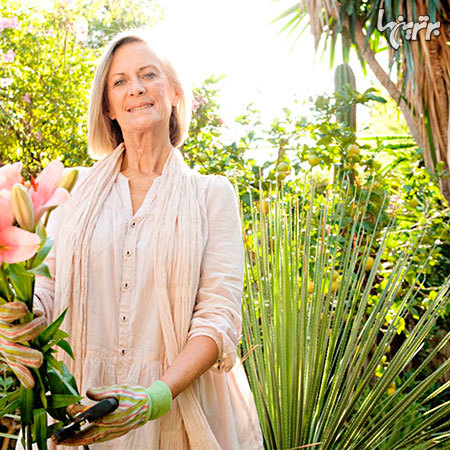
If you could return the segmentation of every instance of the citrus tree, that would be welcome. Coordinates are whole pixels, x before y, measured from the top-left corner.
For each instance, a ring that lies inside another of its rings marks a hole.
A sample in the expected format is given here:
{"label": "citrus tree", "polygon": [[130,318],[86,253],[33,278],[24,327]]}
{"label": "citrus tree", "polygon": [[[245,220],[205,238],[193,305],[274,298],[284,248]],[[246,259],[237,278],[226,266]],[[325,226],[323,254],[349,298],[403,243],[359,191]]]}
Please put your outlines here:
{"label": "citrus tree", "polygon": [[[330,45],[330,65],[333,65],[336,44],[341,37],[344,61],[348,62],[350,48],[355,48],[365,72],[367,64],[379,81],[399,105],[414,139],[423,152],[424,161],[430,172],[438,174],[441,192],[450,201],[450,164],[447,151],[448,143],[449,97],[450,75],[450,50],[447,44],[450,28],[448,3],[422,0],[417,1],[379,0],[362,1],[354,0],[335,1],[331,0],[312,1],[302,0],[283,12],[277,19],[286,21],[283,29],[298,33],[305,28],[303,23],[308,23],[314,36],[316,51],[321,40]],[[382,66],[376,56],[381,52],[387,53],[389,64],[388,68]],[[437,25],[431,34],[417,26],[425,27],[429,24]],[[398,44],[397,48],[392,47],[388,42]],[[412,28],[406,23],[417,24]],[[383,8],[382,18],[378,17]]]}
{"label": "citrus tree", "polygon": [[87,152],[87,111],[90,87],[101,48],[113,33],[129,27],[143,25],[150,26],[163,16],[156,2],[149,2],[145,8],[129,0],[113,2],[105,0],[89,1],[55,1],[48,10],[38,5],[30,6],[25,2],[6,0],[0,4],[0,57],[2,61],[0,68],[0,126],[3,131],[0,137],[0,160],[4,163],[20,160],[24,162],[25,175],[36,173],[52,159],[60,159],[67,166],[90,164]]}

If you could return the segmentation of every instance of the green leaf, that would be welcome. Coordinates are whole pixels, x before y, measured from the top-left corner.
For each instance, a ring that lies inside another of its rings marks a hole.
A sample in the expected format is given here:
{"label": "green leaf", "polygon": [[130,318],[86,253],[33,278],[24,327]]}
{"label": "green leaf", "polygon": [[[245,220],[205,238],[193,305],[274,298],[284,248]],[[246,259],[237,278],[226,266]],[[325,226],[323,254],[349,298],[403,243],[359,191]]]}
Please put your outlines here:
{"label": "green leaf", "polygon": [[[38,384],[35,386],[34,391],[36,394],[37,392],[42,403],[42,405],[45,409],[47,406],[47,400],[45,396],[46,387],[45,387],[40,371],[41,370],[37,368],[33,368],[32,371],[35,376],[35,381],[37,378]],[[44,363],[43,366],[45,367]]]}
{"label": "green leaf", "polygon": [[31,269],[27,270],[27,274],[28,273],[36,275],[41,275],[46,277],[52,279],[52,277],[47,264],[45,263],[43,263]]}
{"label": "green leaf", "polygon": [[0,433],[0,437],[6,438],[13,439],[17,440],[18,439],[18,435],[16,435],[5,433]]}
{"label": "green leaf", "polygon": [[[78,396],[79,394],[75,380],[63,363],[58,361],[51,355],[46,354],[47,370],[46,374],[48,382],[48,385],[51,395],[67,395]],[[54,418],[61,421],[66,422],[69,416],[64,408],[53,408],[49,406],[48,409],[48,413]]]}
{"label": "green leaf", "polygon": [[51,390],[52,394],[64,394],[79,395],[78,389],[76,385],[76,382],[72,374],[71,375],[64,363],[56,360],[52,355],[47,356],[48,369],[47,374],[50,376],[49,381],[49,385],[50,383],[52,388]]}
{"label": "green leaf", "polygon": [[46,345],[53,337],[57,331],[58,331],[59,327],[63,321],[66,313],[67,312],[67,308],[66,308],[61,315],[42,332],[38,337],[39,342],[42,347]]}
{"label": "green leaf", "polygon": [[366,98],[370,100],[376,101],[380,103],[387,103],[387,100],[382,97],[371,94],[367,94],[369,95],[366,95]]}
{"label": "green leaf", "polygon": [[72,350],[70,345],[68,341],[62,340],[58,342],[57,345],[58,346],[69,354],[72,359],[74,359],[73,351]]}
{"label": "green leaf", "polygon": [[[20,394],[20,390],[15,390],[0,398],[0,411],[1,411],[10,403],[18,398]],[[0,417],[4,415],[5,413],[0,413]]]}
{"label": "green leaf", "polygon": [[84,397],[82,396],[76,395],[58,394],[55,394],[47,396],[48,404],[50,408],[64,408],[70,405],[80,402]]}
{"label": "green leaf", "polygon": [[70,335],[62,330],[58,329],[55,333],[50,341],[43,347],[42,348],[42,352],[46,352],[47,351],[55,345],[56,345],[62,340],[68,337]]}
{"label": "green leaf", "polygon": [[34,275],[27,273],[24,267],[21,263],[8,265],[5,271],[16,293],[16,296],[21,300],[26,302],[29,301],[32,295],[32,286]]}
{"label": "green leaf", "polygon": [[21,424],[26,426],[32,424],[33,412],[34,400],[33,389],[27,389],[22,386],[20,388],[20,406]]}
{"label": "green leaf", "polygon": [[35,442],[37,443],[39,450],[47,450],[47,443],[46,445],[47,437],[47,414],[45,408],[42,408],[33,410],[33,425],[35,438]]}
{"label": "green leaf", "polygon": [[[47,235],[46,230],[41,220],[40,219],[36,227],[36,233],[40,238],[42,243],[43,242],[47,240]],[[45,247],[45,244],[44,245]]]}
{"label": "green leaf", "polygon": [[47,237],[42,247],[35,256],[34,259],[33,266],[36,267],[42,264],[45,259],[50,251],[53,245],[53,238],[51,237]]}
{"label": "green leaf", "polygon": [[20,390],[16,390],[4,397],[0,400],[0,417],[2,417],[6,415],[14,412],[19,408],[20,408],[21,401],[19,397],[20,395]]}

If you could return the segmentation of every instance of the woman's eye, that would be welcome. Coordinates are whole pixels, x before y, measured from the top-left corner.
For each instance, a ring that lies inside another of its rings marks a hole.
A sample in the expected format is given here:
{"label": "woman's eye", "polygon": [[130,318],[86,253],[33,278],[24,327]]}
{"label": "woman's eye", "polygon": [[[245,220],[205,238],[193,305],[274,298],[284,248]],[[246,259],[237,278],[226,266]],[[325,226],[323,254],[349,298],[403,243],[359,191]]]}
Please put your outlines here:
{"label": "woman's eye", "polygon": [[154,72],[149,72],[151,73],[147,73],[143,76],[146,78],[151,78],[156,75],[155,74]]}
{"label": "woman's eye", "polygon": [[123,80],[118,80],[114,82],[114,86],[118,86],[120,85],[125,81]]}

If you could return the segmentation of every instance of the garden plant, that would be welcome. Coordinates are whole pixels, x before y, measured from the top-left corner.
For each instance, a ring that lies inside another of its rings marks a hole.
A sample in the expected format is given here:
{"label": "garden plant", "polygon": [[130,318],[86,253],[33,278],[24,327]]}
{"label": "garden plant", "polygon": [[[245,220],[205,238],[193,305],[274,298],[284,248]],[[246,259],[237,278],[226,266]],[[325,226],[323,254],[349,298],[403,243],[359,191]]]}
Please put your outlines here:
{"label": "garden plant", "polygon": [[[447,448],[450,441],[449,405],[450,255],[449,206],[442,189],[448,175],[444,160],[423,135],[420,143],[406,131],[383,135],[361,127],[356,111],[364,108],[385,118],[393,109],[374,88],[358,93],[349,67],[345,63],[337,67],[334,91],[282,109],[268,125],[263,125],[258,109],[251,104],[231,123],[223,122],[217,98],[222,76],[211,76],[194,89],[193,116],[187,140],[181,150],[188,164],[203,174],[223,174],[233,181],[240,199],[246,256],[241,353],[255,399],[267,449],[316,448],[385,450]],[[93,165],[86,147],[86,114],[95,61],[105,40],[120,27],[153,23],[160,16],[157,2],[142,12],[136,2],[56,2],[54,10],[36,12],[9,0],[0,4],[0,104],[0,166],[23,162],[21,175],[31,182],[55,159],[66,167]],[[64,332],[56,329],[63,318],[23,343],[26,347],[43,350],[43,359],[28,367],[1,365],[0,388],[1,434],[12,445],[18,434],[7,433],[6,423],[21,421],[28,443],[35,441],[45,449],[45,439],[54,429],[47,427],[46,411],[62,422],[69,420],[64,406],[80,398],[72,376],[53,358],[52,345],[66,346]],[[40,239],[36,252],[20,261],[2,260],[0,293],[2,305],[23,301],[29,312],[19,322],[33,319],[32,291],[34,275],[46,273],[44,259],[52,244],[45,232],[44,218],[27,231]],[[266,155],[262,163],[247,155],[257,150]],[[347,13],[359,20],[349,0]],[[344,44],[347,56],[352,36],[347,35]],[[361,14],[373,9],[376,2],[368,2]],[[418,97],[417,102],[425,106],[431,101]],[[377,31],[370,36],[376,49]],[[297,14],[298,4],[290,13]]]}

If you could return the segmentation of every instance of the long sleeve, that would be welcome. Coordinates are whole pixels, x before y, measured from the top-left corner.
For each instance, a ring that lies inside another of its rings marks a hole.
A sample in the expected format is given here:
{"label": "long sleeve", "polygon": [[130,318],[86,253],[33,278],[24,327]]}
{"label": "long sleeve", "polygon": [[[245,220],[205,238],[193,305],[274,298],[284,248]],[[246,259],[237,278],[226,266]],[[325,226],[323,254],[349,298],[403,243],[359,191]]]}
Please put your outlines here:
{"label": "long sleeve", "polygon": [[237,200],[232,184],[226,177],[217,175],[213,178],[207,194],[206,203],[208,222],[208,236],[201,265],[200,280],[193,314],[188,339],[201,335],[211,337],[219,347],[219,355],[217,363],[211,369],[219,371],[229,371],[235,363],[237,346],[241,333],[241,304],[243,288],[244,260],[244,249],[242,239],[241,225]]}

